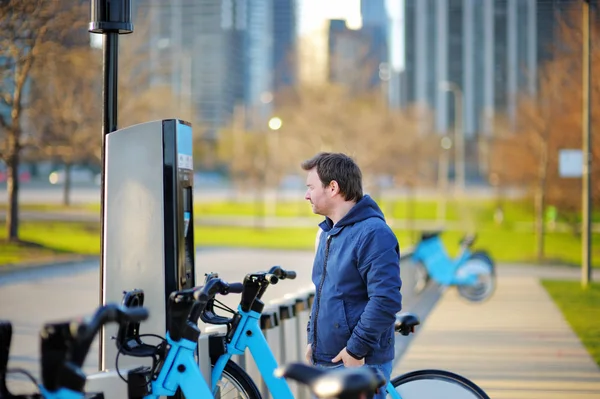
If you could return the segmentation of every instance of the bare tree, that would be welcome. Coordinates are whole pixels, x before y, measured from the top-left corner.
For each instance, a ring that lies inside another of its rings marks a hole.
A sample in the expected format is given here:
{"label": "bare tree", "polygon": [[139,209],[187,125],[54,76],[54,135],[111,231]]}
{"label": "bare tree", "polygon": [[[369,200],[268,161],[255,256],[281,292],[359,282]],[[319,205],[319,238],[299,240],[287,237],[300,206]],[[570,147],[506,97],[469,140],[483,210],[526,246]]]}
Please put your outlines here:
{"label": "bare tree", "polygon": [[77,17],[84,8],[72,4],[65,8],[66,3],[59,1],[27,0],[5,0],[0,3],[0,79],[3,83],[0,87],[0,133],[3,139],[0,154],[7,167],[7,184],[9,199],[7,219],[8,241],[18,241],[18,196],[19,186],[18,173],[21,151],[27,143],[27,132],[23,131],[22,116],[26,107],[27,87],[32,69],[37,61],[43,54],[51,51],[62,43],[63,39],[77,27]]}
{"label": "bare tree", "polygon": [[[540,260],[544,258],[544,238],[545,232],[544,213],[547,205],[551,204],[571,215],[581,207],[581,179],[565,178],[559,175],[559,153],[561,149],[581,149],[582,98],[581,65],[581,52],[582,46],[580,4],[576,5],[561,19],[557,33],[557,40],[552,48],[553,58],[538,70],[539,88],[536,96],[523,95],[519,100],[517,122],[515,131],[506,121],[500,120],[497,136],[494,140],[490,172],[504,184],[515,184],[530,188],[534,196],[537,245],[537,256]],[[598,162],[600,158],[600,141],[593,140],[593,155],[594,171],[598,170]],[[594,45],[591,56],[594,60],[592,68],[600,71],[600,49]],[[593,79],[592,102],[600,98],[600,82]],[[599,126],[600,110],[596,106],[592,111],[592,126]],[[600,27],[594,25],[592,29],[593,44],[600,38]],[[600,182],[597,172],[592,174],[592,178],[596,183]],[[597,194],[599,189],[598,184],[592,184]],[[595,195],[596,203],[599,197]]]}
{"label": "bare tree", "polygon": [[97,52],[88,46],[64,48],[33,70],[32,101],[28,113],[33,129],[37,130],[37,153],[47,159],[58,159],[64,165],[65,181],[64,179],[63,204],[70,205],[71,168],[76,163],[92,159],[98,162],[98,158],[94,159],[100,145],[99,131],[101,119],[100,108],[94,99],[99,91],[101,65]]}

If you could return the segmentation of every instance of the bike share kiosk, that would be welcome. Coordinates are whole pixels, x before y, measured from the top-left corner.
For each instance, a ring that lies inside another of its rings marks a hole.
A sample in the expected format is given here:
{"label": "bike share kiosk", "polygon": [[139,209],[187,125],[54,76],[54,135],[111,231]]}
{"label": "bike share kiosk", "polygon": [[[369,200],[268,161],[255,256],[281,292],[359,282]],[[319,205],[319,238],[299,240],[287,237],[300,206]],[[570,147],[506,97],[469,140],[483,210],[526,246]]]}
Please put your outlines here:
{"label": "bike share kiosk", "polygon": [[[158,335],[164,337],[167,326],[166,313],[166,304],[171,291],[195,287],[193,213],[193,186],[192,131],[190,124],[179,120],[172,119],[148,122],[117,130],[108,134],[106,144],[106,157],[104,203],[104,266],[101,277],[102,303],[122,302],[124,291],[139,289],[144,290],[144,306],[149,309],[150,318],[141,325],[141,333]],[[117,334],[117,327],[105,326],[101,337],[100,366],[101,370],[114,369],[117,350],[114,338]],[[139,363],[139,359],[122,356],[118,366]]]}

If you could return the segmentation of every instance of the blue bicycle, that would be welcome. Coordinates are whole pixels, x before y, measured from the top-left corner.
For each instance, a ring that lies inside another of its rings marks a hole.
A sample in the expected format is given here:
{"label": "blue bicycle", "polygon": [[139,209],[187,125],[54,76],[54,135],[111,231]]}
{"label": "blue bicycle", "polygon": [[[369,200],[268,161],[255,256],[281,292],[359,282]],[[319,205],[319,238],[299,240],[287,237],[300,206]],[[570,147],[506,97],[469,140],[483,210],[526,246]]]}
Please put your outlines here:
{"label": "blue bicycle", "polygon": [[[213,300],[216,294],[242,293],[243,287],[241,283],[229,284],[215,277],[207,280],[204,286],[174,292],[169,295],[167,306],[168,323],[165,338],[159,337],[162,342],[157,345],[151,345],[143,342],[141,338],[148,335],[140,334],[140,324],[136,322],[121,325],[117,335],[118,353],[141,358],[148,357],[152,358],[152,366],[142,366],[128,371],[127,378],[121,375],[117,364],[118,375],[127,383],[130,398],[156,399],[163,396],[178,397],[182,393],[186,399],[203,399],[215,397],[217,392],[222,396],[230,391],[228,386],[211,388],[205,381],[197,361],[197,346],[200,333],[198,322],[201,313],[205,311],[207,304]],[[237,389],[236,397],[260,397],[259,392],[251,378],[236,364],[232,362],[221,370],[221,375]],[[123,304],[128,307],[143,306],[144,294],[143,290],[135,290],[124,293]]]}
{"label": "blue bicycle", "polygon": [[[168,330],[166,339],[161,344],[154,346],[143,343],[139,334],[139,322],[120,326],[117,341],[120,353],[141,357],[153,357],[153,367],[141,367],[129,372],[128,389],[131,398],[155,399],[159,396],[175,396],[181,393],[188,399],[197,399],[211,397],[225,397],[230,391],[229,386],[237,390],[235,396],[250,399],[261,399],[261,395],[252,379],[230,358],[234,355],[242,355],[248,348],[273,399],[294,399],[293,393],[286,380],[277,373],[278,365],[260,327],[260,320],[264,305],[261,298],[269,285],[277,283],[280,279],[295,278],[295,272],[286,271],[275,265],[269,272],[248,274],[242,283],[229,284],[219,279],[217,274],[208,274],[204,286],[171,293],[168,304]],[[457,389],[463,393],[468,392],[473,398],[490,399],[487,395],[471,381],[453,373],[441,370],[419,370],[396,377],[387,383],[386,388],[389,395],[395,399],[422,397],[423,392],[432,387],[442,392]],[[206,384],[195,357],[200,332],[197,325],[198,318],[209,324],[226,324],[227,333],[210,336],[211,382],[210,387]],[[241,300],[237,312],[221,304],[223,309],[234,313],[232,317],[218,316],[215,311],[216,294],[226,295],[230,293],[241,293]],[[414,314],[406,313],[398,315],[395,330],[403,335],[411,334],[420,322]],[[123,300],[126,306],[143,306],[143,291],[130,291]]]}
{"label": "blue bicycle", "polygon": [[421,239],[415,248],[411,256],[415,267],[415,277],[413,288],[416,294],[422,292],[431,280],[443,286],[455,286],[462,297],[473,302],[480,302],[490,298],[495,290],[496,282],[496,276],[494,263],[489,255],[484,251],[470,251],[476,239],[476,235],[467,235],[460,242],[460,252],[456,258],[451,258],[448,254],[440,236],[441,232],[423,233]]}
{"label": "blue bicycle", "polygon": [[[82,372],[82,367],[91,345],[99,329],[105,324],[115,322],[121,325],[131,322],[139,322],[148,318],[148,311],[144,308],[129,308],[114,304],[108,304],[97,309],[91,319],[78,322],[72,321],[45,324],[41,332],[41,366],[42,382],[40,386],[35,378],[24,369],[7,369],[10,345],[12,337],[12,324],[8,322],[0,322],[0,399],[73,399],[92,398],[99,399],[103,398],[103,393],[85,393],[84,388],[86,381],[86,375]],[[10,373],[23,373],[40,389],[38,393],[19,395],[12,394],[6,385],[6,376]]]}
{"label": "blue bicycle", "polygon": [[[277,265],[267,272],[250,274],[245,277],[242,292],[242,299],[236,312],[221,304],[221,309],[234,313],[232,317],[217,316],[214,311],[215,299],[210,300],[201,315],[201,319],[208,324],[227,324],[227,333],[213,336],[213,344],[211,348],[212,380],[212,388],[214,393],[223,371],[236,365],[231,360],[232,355],[244,353],[247,348],[254,359],[260,373],[273,399],[294,399],[292,392],[284,378],[277,372],[278,364],[270,348],[260,327],[260,319],[264,306],[261,298],[270,284],[274,284],[283,279],[294,279],[296,272],[284,270]],[[451,372],[434,369],[413,371],[394,378],[385,385],[388,395],[395,399],[420,398],[427,397],[426,393],[433,388],[433,392],[459,392],[463,395],[467,392],[472,398],[489,399],[485,392],[470,380]],[[403,313],[396,316],[395,331],[404,336],[414,333],[415,327],[421,323],[416,315],[409,313]],[[246,391],[245,397],[255,399],[262,398],[258,392]],[[217,275],[207,275],[208,282]]]}

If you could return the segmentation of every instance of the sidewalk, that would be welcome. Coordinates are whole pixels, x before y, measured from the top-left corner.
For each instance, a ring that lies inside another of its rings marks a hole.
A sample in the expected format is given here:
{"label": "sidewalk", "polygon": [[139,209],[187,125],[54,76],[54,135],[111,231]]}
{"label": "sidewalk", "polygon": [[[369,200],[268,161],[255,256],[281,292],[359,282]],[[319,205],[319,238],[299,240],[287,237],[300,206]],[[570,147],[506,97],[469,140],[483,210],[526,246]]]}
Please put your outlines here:
{"label": "sidewalk", "polygon": [[596,365],[536,277],[500,272],[496,293],[489,301],[481,304],[470,304],[461,299],[455,289],[449,288],[432,311],[405,354],[395,368],[392,375],[420,369],[443,369],[463,375],[478,384],[493,399],[553,399],[558,398],[585,399],[600,398],[600,368]]}

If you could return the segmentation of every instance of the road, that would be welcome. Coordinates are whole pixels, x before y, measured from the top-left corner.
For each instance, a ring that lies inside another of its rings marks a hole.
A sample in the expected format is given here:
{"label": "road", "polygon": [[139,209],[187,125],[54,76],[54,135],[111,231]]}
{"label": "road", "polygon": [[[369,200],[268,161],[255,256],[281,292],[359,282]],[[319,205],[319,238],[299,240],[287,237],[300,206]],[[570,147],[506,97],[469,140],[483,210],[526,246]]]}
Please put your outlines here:
{"label": "road", "polygon": [[[46,182],[31,182],[20,185],[19,198],[20,203],[48,203],[61,204],[63,197],[63,187],[52,185]],[[210,187],[197,185],[194,190],[194,202],[218,201],[228,199],[251,201],[257,197],[256,193],[252,192],[241,193],[228,187]],[[73,186],[70,192],[71,203],[99,203],[101,194],[100,187],[95,185],[79,185]],[[425,188],[419,189],[412,193],[403,188],[395,188],[393,189],[384,189],[382,193],[392,198],[405,198],[409,195],[422,199],[436,199],[440,195],[436,188]],[[472,186],[467,188],[463,194],[465,198],[493,198],[497,195],[492,188],[484,186]],[[302,199],[304,195],[304,186],[301,185],[295,189],[285,189],[277,191],[277,198],[287,200]],[[0,204],[7,203],[8,199],[6,184],[0,182]],[[524,194],[518,190],[506,189],[503,193],[504,198],[513,198],[520,197]],[[365,186],[365,191],[370,192],[369,188]]]}
{"label": "road", "polygon": [[[99,293],[99,273],[97,261],[90,261],[74,266],[60,266],[0,275],[0,319],[10,320],[13,324],[13,336],[9,368],[21,367],[31,372],[39,377],[39,332],[44,322],[67,320],[87,315],[93,312],[98,303]],[[199,251],[196,258],[197,276],[196,282],[200,283],[204,273],[211,272],[218,272],[220,277],[228,281],[240,281],[246,273],[268,269],[272,264],[297,271],[297,278],[292,281],[283,281],[270,287],[263,298],[266,304],[288,295],[293,295],[313,286],[309,277],[312,265],[312,252],[302,251],[255,250],[235,249],[209,249]],[[428,301],[422,302],[411,296],[408,282],[403,290],[405,309],[413,309],[424,318],[439,296],[434,288],[427,295]],[[98,355],[98,344],[96,340],[86,361],[85,372],[93,372],[97,371]],[[21,391],[30,387],[22,378],[11,379],[10,388]],[[235,307],[240,298],[232,295],[223,298],[222,302],[231,307]],[[410,340],[402,339],[398,345],[397,353],[401,353]],[[411,270],[407,267],[402,270],[403,279],[409,282]]]}

